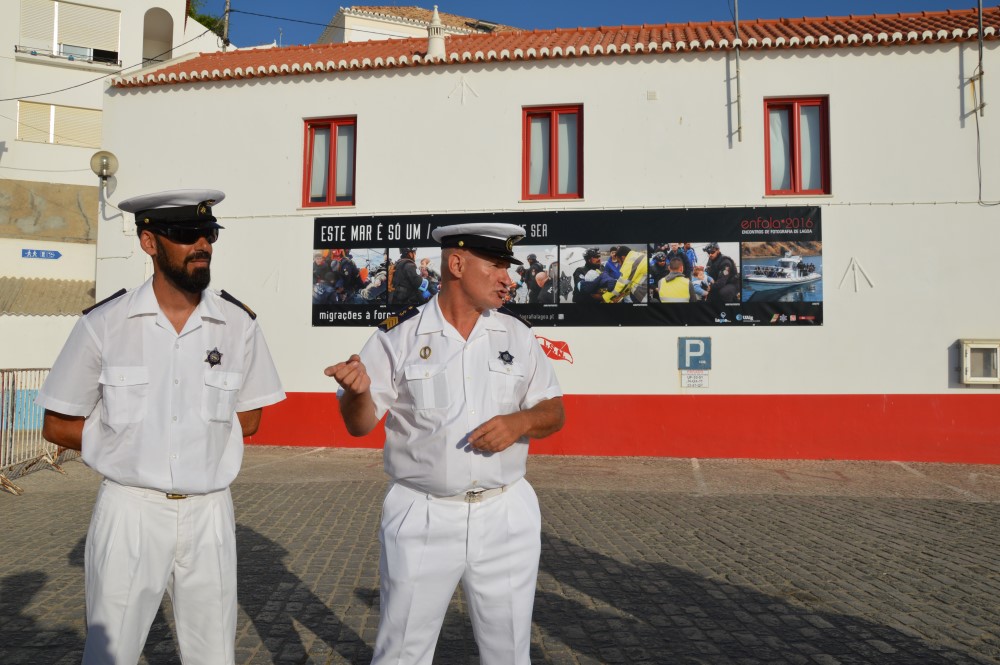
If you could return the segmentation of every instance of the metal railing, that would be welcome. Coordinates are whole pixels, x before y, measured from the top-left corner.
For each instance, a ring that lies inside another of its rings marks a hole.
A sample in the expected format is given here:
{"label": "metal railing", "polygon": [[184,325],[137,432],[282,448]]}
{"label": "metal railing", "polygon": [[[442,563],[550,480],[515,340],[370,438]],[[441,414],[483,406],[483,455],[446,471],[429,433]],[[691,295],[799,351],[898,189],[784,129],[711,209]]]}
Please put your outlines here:
{"label": "metal railing", "polygon": [[62,448],[43,440],[42,433],[44,410],[33,402],[48,373],[49,369],[0,369],[0,485],[2,489],[18,495],[24,491],[11,481],[45,465],[63,473],[58,463],[78,456],[79,452]]}
{"label": "metal railing", "polygon": [[63,49],[52,49],[15,45],[14,49],[15,53],[34,56],[65,60],[71,62],[80,62],[122,68],[122,61],[118,59],[116,52],[96,52],[92,49],[83,48],[76,52],[69,52]]}

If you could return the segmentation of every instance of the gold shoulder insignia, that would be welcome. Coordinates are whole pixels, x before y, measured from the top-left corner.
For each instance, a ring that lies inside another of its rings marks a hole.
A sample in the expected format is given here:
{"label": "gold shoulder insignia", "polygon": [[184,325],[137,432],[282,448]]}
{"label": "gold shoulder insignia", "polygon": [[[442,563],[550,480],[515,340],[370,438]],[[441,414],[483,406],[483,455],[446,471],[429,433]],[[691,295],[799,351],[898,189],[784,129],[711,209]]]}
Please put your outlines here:
{"label": "gold shoulder insignia", "polygon": [[383,322],[378,325],[378,329],[387,332],[415,315],[419,312],[419,306],[411,306],[398,314],[387,317]]}
{"label": "gold shoulder insignia", "polygon": [[90,313],[90,312],[107,303],[118,298],[126,293],[126,289],[122,288],[110,296],[81,311],[84,316]]}
{"label": "gold shoulder insignia", "polygon": [[257,317],[256,313],[246,305],[224,290],[220,291],[220,296],[225,300],[237,306],[245,311],[249,315],[251,319],[255,320]]}

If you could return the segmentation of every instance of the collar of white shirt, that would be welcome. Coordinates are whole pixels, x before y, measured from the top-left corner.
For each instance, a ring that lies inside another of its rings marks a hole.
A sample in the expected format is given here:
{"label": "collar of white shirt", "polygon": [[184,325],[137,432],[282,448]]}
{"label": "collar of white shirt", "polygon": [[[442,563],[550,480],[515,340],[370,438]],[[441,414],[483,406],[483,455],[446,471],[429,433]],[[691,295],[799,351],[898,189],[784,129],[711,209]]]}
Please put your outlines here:
{"label": "collar of white shirt", "polygon": [[[158,315],[161,310],[152,287],[152,276],[138,288],[130,305],[128,313],[129,318],[144,315]],[[207,289],[202,292],[202,297],[192,316],[201,319],[210,319],[225,323],[226,318],[217,301],[217,296]]]}
{"label": "collar of white shirt", "polygon": [[[446,320],[440,308],[437,294],[422,309],[417,327],[417,335],[436,333],[441,332],[444,336],[454,338],[461,341],[465,341],[452,324]],[[506,331],[495,310],[488,310],[480,316],[469,338],[475,337],[478,330],[483,329],[497,331]]]}

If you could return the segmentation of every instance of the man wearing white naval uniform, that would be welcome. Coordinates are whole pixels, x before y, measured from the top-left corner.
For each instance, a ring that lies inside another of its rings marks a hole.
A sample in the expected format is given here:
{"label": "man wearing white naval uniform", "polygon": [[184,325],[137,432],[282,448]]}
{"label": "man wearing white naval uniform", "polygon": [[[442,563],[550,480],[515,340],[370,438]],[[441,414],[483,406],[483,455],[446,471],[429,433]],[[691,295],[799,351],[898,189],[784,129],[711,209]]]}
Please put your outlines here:
{"label": "man wearing white naval uniform", "polygon": [[119,292],[85,312],[67,340],[36,401],[46,409],[42,435],[53,443],[82,451],[84,462],[104,476],[86,538],[85,573],[87,636],[83,660],[85,665],[136,664],[165,590],[171,595],[181,661],[186,665],[233,664],[236,620],[236,553],[234,512],[229,487],[241,467],[244,437],[257,432],[262,408],[285,398],[255,313],[227,293],[208,290],[213,245],[221,228],[211,210],[225,195],[217,190],[179,190],[130,198],[118,206],[135,214],[140,247],[153,259],[153,276],[136,290]]}
{"label": "man wearing white naval uniform", "polygon": [[540,549],[540,515],[536,495],[524,477],[529,438],[543,438],[561,429],[564,419],[561,392],[552,368],[527,324],[502,307],[512,284],[507,270],[513,262],[512,245],[525,236],[522,227],[508,224],[460,224],[435,229],[431,236],[443,245],[440,292],[428,302],[382,324],[358,354],[325,370],[340,383],[340,408],[349,432],[357,437],[372,431],[387,411],[384,466],[392,481],[384,500],[380,530],[381,611],[373,664],[430,664],[443,619],[457,584],[462,581],[483,665],[529,664],[531,620]]}

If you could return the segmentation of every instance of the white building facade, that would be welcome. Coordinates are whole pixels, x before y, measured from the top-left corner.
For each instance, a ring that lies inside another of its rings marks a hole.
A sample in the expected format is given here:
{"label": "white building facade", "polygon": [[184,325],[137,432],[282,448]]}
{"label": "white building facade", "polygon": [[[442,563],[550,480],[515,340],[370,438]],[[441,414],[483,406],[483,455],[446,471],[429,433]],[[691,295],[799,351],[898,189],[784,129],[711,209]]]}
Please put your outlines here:
{"label": "white building facade", "polygon": [[[517,33],[446,38],[446,61],[426,60],[426,39],[331,45],[212,55],[118,81],[104,103],[103,145],[120,160],[116,199],[163,189],[211,186],[228,194],[215,211],[226,228],[216,246],[213,280],[258,312],[290,400],[270,410],[253,442],[288,445],[379,446],[379,435],[349,439],[336,413],[335,386],[321,370],[360,349],[371,326],[314,326],[311,263],[322,223],[417,219],[445,222],[483,214],[560,225],[559,246],[600,244],[590,235],[573,242],[573,218],[663,214],[663,227],[648,222],[648,252],[658,240],[716,240],[714,227],[692,233],[691,218],[751,219],[807,209],[822,225],[822,325],[791,325],[776,318],[725,325],[537,325],[536,335],[563,351],[552,354],[566,398],[568,422],[563,433],[531,446],[539,453],[1000,462],[996,385],[963,383],[963,339],[1000,340],[1000,311],[992,268],[999,243],[1000,162],[997,111],[976,112],[984,86],[970,82],[981,62],[986,73],[998,70],[1000,9],[987,10],[980,57],[976,11],[847,19],[804,19],[743,25],[739,84],[732,26],[721,24]],[[100,221],[97,254],[98,298],[139,283],[151,272],[128,219],[107,206]],[[685,374],[681,350],[688,337],[710,342],[711,369]],[[320,133],[339,157],[329,162],[330,196],[313,197]],[[713,321],[731,322],[745,303],[711,309]],[[995,359],[988,346],[972,353],[986,375]],[[538,158],[546,160],[552,178],[539,186]],[[541,223],[524,242],[546,245]],[[727,254],[748,251],[738,239]]]}
{"label": "white building facade", "polygon": [[[220,50],[220,40],[195,21],[186,19],[185,0],[88,0],[81,2],[57,0],[8,0],[0,5],[0,39],[10,56],[0,59],[0,242],[0,277],[47,281],[52,288],[67,288],[55,280],[72,280],[74,288],[93,297],[95,274],[99,193],[98,180],[90,168],[90,160],[103,144],[103,102],[111,77],[121,71],[134,72],[185,54]],[[22,315],[17,311],[0,313],[0,336],[5,340],[31,340],[30,344],[4,343],[0,349],[0,368],[49,367],[80,312],[51,311],[50,315]],[[109,190],[114,192],[115,180],[109,180]]]}

